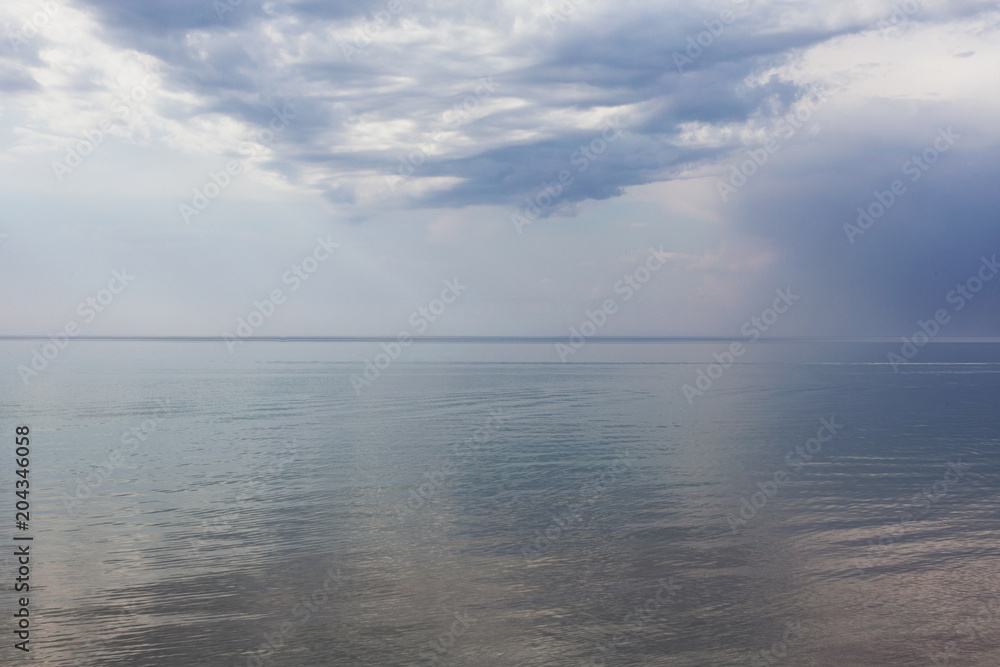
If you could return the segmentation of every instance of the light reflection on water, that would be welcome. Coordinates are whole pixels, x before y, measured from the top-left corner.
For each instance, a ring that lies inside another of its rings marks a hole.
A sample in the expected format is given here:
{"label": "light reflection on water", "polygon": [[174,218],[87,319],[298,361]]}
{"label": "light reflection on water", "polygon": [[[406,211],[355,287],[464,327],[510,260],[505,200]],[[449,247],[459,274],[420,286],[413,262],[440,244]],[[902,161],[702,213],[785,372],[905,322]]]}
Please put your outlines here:
{"label": "light reflection on water", "polygon": [[[896,375],[886,366],[791,364],[736,365],[692,406],[679,391],[696,367],[682,364],[398,364],[357,397],[348,381],[357,364],[261,362],[207,369],[178,349],[145,362],[105,360],[82,373],[67,362],[25,390],[15,375],[4,384],[4,413],[32,425],[36,561],[33,572],[34,663],[59,665],[400,665],[440,663],[458,665],[748,665],[765,650],[774,665],[918,665],[947,650],[952,665],[999,665],[1000,591],[996,545],[1000,366],[913,366]],[[832,417],[845,426],[797,471],[785,459]],[[731,521],[778,470],[788,477],[734,528]],[[94,478],[113,450],[125,448],[120,465]],[[962,475],[945,475],[960,456]]]}

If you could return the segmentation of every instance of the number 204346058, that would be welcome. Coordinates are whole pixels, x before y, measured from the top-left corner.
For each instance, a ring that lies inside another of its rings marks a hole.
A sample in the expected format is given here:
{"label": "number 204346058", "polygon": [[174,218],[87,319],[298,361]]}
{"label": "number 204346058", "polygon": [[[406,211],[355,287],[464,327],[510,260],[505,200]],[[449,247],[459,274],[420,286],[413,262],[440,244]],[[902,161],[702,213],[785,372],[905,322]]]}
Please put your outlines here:
{"label": "number 204346058", "polygon": [[28,477],[29,473],[29,458],[30,454],[29,443],[29,426],[18,426],[15,431],[16,435],[15,442],[16,447],[15,452],[15,473],[17,477],[15,493],[17,497],[15,504],[15,521],[18,528],[22,530],[27,530],[27,524],[30,519],[30,504],[28,498],[30,485]]}

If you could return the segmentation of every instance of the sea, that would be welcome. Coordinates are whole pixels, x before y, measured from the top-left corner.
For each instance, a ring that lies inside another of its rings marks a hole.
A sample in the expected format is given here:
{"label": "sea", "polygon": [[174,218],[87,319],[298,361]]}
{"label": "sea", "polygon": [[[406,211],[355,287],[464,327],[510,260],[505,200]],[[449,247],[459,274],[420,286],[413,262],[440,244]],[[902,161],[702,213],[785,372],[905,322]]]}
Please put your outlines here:
{"label": "sea", "polygon": [[[885,665],[1000,665],[1000,344],[932,342],[896,364],[899,342],[757,341],[733,356],[729,340],[644,343],[588,341],[563,362],[553,343],[415,343],[399,351],[386,342],[260,341],[72,341],[44,364],[33,359],[44,340],[5,340],[0,345],[1,514],[6,517],[0,566],[0,665],[247,667],[446,665],[749,665],[850,666]],[[22,475],[14,438],[23,426],[29,431],[28,472]],[[14,645],[23,641],[21,607],[29,608],[28,652]],[[27,527],[15,524],[17,501],[29,503]],[[24,566],[29,590],[14,591]],[[16,553],[30,544],[27,567]]]}

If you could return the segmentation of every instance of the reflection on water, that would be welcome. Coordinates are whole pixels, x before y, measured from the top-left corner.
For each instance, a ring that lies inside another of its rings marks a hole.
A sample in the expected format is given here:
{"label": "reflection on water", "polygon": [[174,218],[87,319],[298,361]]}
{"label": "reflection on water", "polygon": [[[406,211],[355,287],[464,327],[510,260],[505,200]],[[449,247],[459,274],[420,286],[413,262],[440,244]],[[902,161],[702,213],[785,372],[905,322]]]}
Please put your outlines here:
{"label": "reflection on water", "polygon": [[187,358],[181,346],[148,362],[106,360],[83,371],[65,366],[24,389],[17,377],[5,378],[3,412],[33,428],[32,480],[37,560],[32,571],[34,663],[50,665],[765,665],[844,665],[1000,665],[1000,580],[996,545],[1000,366],[911,366],[897,374],[884,365],[736,364],[691,406],[680,391],[701,364],[398,364],[357,397],[349,382],[357,364],[262,361],[211,368]]}

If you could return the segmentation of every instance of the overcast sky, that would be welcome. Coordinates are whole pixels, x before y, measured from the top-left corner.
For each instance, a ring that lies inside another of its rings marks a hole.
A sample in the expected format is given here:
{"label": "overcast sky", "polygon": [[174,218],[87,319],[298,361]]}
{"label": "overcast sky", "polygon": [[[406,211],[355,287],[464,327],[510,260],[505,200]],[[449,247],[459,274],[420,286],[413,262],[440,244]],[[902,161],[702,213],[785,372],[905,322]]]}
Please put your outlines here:
{"label": "overcast sky", "polygon": [[[563,335],[608,301],[615,302],[600,335],[739,336],[743,324],[772,305],[780,288],[799,298],[770,328],[769,336],[907,336],[942,307],[950,313],[946,336],[1000,335],[1000,279],[986,283],[961,310],[946,295],[981,271],[982,258],[999,254],[1000,16],[995,3],[974,1],[674,2],[567,0],[563,2],[379,0],[330,1],[184,0],[6,0],[0,8],[0,192],[0,281],[4,286],[3,334],[49,334],[75,321],[83,334],[224,335],[261,304],[254,335]],[[420,307],[438,310],[434,320],[418,315]],[[279,289],[280,304],[264,304]]]}

